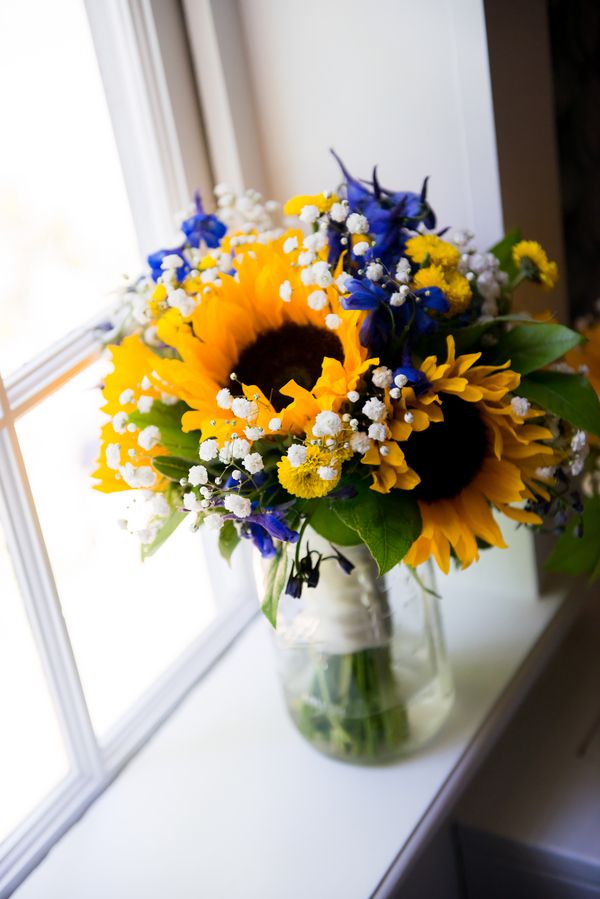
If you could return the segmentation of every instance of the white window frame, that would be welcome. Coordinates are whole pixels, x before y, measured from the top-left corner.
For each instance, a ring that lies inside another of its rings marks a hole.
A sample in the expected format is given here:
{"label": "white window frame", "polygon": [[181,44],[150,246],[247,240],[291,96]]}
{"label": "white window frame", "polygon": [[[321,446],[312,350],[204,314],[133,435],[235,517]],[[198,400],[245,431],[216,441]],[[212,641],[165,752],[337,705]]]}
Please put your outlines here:
{"label": "white window frame", "polygon": [[[256,613],[256,604],[249,591],[227,608],[150,687],[102,741],[95,735],[63,615],[17,436],[16,423],[21,415],[44,400],[99,356],[95,328],[106,316],[106,310],[74,330],[0,384],[0,513],[10,554],[71,763],[71,773],[0,846],[0,899],[7,897],[112,780]],[[144,254],[164,243],[175,228],[176,215],[188,202],[196,187],[208,198],[212,192],[212,177],[179,0],[84,0],[105,89],[140,245]]]}

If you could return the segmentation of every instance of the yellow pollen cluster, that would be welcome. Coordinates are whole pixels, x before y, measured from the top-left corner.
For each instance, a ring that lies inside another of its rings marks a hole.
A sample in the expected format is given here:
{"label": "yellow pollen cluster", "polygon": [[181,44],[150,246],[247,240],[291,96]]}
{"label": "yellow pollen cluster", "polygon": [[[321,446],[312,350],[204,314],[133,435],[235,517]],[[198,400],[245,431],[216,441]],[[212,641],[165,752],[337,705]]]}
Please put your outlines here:
{"label": "yellow pollen cluster", "polygon": [[[292,466],[287,456],[283,457],[277,466],[279,480],[283,487],[292,495],[306,499],[324,496],[337,486],[340,476],[340,467],[335,462],[330,451],[316,445],[307,446],[306,461],[297,467]],[[319,472],[320,468],[334,468],[336,472],[336,477],[330,480],[322,478]]]}
{"label": "yellow pollen cluster", "polygon": [[455,268],[459,262],[460,256],[458,249],[451,244],[434,235],[420,235],[407,240],[406,249],[407,255],[415,262],[421,265],[438,265],[444,268]]}

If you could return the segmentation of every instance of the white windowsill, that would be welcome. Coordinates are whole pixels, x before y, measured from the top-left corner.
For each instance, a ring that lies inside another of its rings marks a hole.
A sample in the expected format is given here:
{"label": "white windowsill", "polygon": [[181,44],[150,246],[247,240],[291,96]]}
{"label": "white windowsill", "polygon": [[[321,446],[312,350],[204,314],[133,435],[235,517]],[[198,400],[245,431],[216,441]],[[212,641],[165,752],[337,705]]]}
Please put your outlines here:
{"label": "white windowsill", "polygon": [[361,768],[323,758],[301,739],[288,721],[276,678],[266,622],[253,620],[240,638],[135,759],[13,895],[18,899],[198,899],[323,899],[334,896],[355,899],[385,897],[439,821],[572,618],[579,602],[560,593],[542,599],[464,592],[458,579],[448,582],[443,605],[446,634],[457,688],[457,703],[444,729],[429,747],[403,762],[384,768]]}

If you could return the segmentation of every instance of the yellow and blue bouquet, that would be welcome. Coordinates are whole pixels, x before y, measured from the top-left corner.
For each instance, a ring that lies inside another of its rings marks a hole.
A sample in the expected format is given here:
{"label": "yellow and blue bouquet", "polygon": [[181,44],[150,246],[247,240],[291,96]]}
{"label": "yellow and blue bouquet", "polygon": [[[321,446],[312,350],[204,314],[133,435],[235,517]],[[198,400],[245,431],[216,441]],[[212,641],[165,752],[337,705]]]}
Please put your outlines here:
{"label": "yellow and blue bouquet", "polygon": [[578,540],[579,570],[591,575],[598,566],[596,541],[586,537],[586,517],[577,480],[585,476],[588,432],[600,437],[600,405],[585,374],[568,366],[562,357],[582,344],[582,336],[547,317],[541,321],[512,311],[513,291],[524,279],[552,289],[559,275],[539,244],[513,231],[487,253],[477,250],[469,231],[438,230],[425,185],[418,194],[382,188],[375,171],[370,181],[357,180],[342,167],[343,181],[335,192],[292,198],[283,209],[285,227],[275,227],[274,208],[252,190],[238,196],[223,186],[217,187],[217,214],[206,213],[198,199],[183,224],[180,244],[149,256],[150,273],[127,289],[121,324],[127,335],[110,348],[114,368],[104,382],[106,421],[96,476],[100,491],[138,490],[148,497],[149,521],[140,533],[144,554],[153,553],[185,518],[220,531],[219,544],[227,559],[241,538],[249,539],[276,568],[288,543],[299,549],[284,579],[275,577],[264,607],[274,624],[279,590],[295,595],[317,583],[323,554],[301,550],[300,536],[308,524],[331,544],[331,559],[345,567],[344,547],[365,543],[383,573],[402,560],[414,567],[432,557],[446,573],[452,557],[464,568],[477,559],[481,548],[505,545],[495,511],[529,526],[563,532],[565,541]]}

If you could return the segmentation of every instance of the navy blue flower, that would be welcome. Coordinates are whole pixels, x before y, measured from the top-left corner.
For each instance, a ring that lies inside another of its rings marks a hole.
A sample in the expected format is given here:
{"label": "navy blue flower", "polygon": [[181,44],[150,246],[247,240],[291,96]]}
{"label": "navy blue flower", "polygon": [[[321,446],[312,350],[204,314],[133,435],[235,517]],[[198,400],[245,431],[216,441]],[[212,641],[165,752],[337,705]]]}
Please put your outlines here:
{"label": "navy blue flower", "polygon": [[294,598],[300,598],[302,593],[303,583],[302,579],[295,575],[291,574],[288,580],[285,591],[286,594]]}
{"label": "navy blue flower", "polygon": [[202,203],[199,194],[195,193],[195,198],[196,212],[189,218],[183,222],[181,227],[191,247],[198,248],[202,241],[210,248],[216,248],[219,244],[226,232],[226,225],[222,222],[213,214],[206,214],[203,209]]}
{"label": "navy blue flower", "polygon": [[339,157],[332,151],[341,169],[346,181],[346,196],[351,211],[365,215],[369,223],[369,233],[375,238],[374,253],[390,268],[397,262],[404,250],[409,231],[414,231],[421,223],[430,229],[435,227],[436,217],[427,200],[427,177],[424,182],[420,193],[401,191],[390,191],[380,186],[375,168],[371,182],[362,182],[352,177]]}
{"label": "navy blue flower", "polygon": [[404,363],[393,371],[393,380],[398,376],[403,376],[407,379],[406,384],[412,388],[417,396],[421,395],[429,390],[431,385],[423,372],[413,367],[408,359]]}
{"label": "navy blue flower", "polygon": [[[299,534],[288,526],[285,520],[284,512],[278,509],[266,509],[262,512],[254,511],[245,518],[241,532],[242,537],[251,540],[263,557],[268,558],[274,556],[276,552],[273,539],[296,544],[299,538]],[[224,515],[225,519],[236,517],[232,515]]]}
{"label": "navy blue flower", "polygon": [[255,523],[250,523],[242,528],[242,536],[251,540],[253,544],[258,550],[263,558],[273,558],[276,554],[276,549],[273,540],[267,531],[261,526]]}
{"label": "navy blue flower", "polygon": [[156,283],[163,274],[162,263],[165,257],[171,255],[179,255],[183,263],[176,269],[178,282],[182,282],[185,277],[189,274],[191,268],[189,264],[182,255],[183,250],[185,245],[170,249],[162,249],[150,254],[147,258],[148,265],[150,266],[153,279]]}
{"label": "navy blue flower", "polygon": [[335,554],[337,563],[340,567],[346,574],[350,574],[353,570],[355,566],[350,560],[339,551],[336,547],[332,546],[332,548]]}
{"label": "navy blue flower", "polygon": [[346,283],[345,290],[349,291],[349,296],[342,298],[342,307],[349,310],[373,310],[378,308],[380,304],[388,301],[389,295],[383,288],[367,278],[363,279],[351,278]]}

